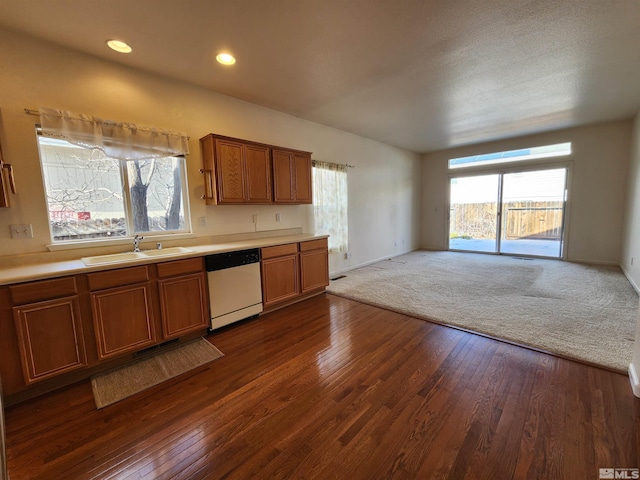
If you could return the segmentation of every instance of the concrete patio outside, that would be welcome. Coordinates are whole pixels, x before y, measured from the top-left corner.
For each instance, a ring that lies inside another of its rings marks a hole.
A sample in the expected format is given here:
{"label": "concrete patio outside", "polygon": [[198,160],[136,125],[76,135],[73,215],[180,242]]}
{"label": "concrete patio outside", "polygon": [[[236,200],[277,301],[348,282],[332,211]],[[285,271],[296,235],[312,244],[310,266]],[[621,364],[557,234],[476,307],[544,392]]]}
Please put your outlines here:
{"label": "concrete patio outside", "polygon": [[[500,253],[514,255],[520,255],[535,256],[551,258],[560,258],[560,251],[561,241],[557,240],[550,240],[524,238],[513,240],[501,240]],[[496,253],[496,241],[493,239],[476,239],[454,238],[449,240],[449,249],[466,251],[492,253]]]}

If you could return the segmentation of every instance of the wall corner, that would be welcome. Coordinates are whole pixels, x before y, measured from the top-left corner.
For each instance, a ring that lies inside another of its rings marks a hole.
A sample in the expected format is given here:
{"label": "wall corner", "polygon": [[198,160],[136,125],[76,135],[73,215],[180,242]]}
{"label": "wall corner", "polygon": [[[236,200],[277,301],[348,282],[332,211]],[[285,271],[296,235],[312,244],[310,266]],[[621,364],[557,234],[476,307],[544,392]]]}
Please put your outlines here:
{"label": "wall corner", "polygon": [[634,363],[630,363],[628,371],[629,373],[629,377],[633,393],[636,397],[640,398],[640,378],[638,375],[638,371]]}

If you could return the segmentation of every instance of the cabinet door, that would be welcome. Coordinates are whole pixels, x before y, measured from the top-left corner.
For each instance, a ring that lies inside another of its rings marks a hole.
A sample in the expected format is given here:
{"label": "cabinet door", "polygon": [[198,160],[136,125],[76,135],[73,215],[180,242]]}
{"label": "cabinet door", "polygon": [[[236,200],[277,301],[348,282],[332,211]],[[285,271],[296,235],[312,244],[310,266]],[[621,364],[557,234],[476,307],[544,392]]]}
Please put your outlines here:
{"label": "cabinet door", "polygon": [[272,151],[273,159],[273,167],[274,203],[295,203],[295,194],[293,184],[293,172],[292,168],[293,162],[293,153],[275,149]]}
{"label": "cabinet door", "polygon": [[91,297],[93,313],[93,318],[99,358],[103,359],[142,349],[155,343],[155,334],[153,326],[153,316],[150,301],[150,287],[148,283],[138,284],[92,292]]}
{"label": "cabinet door", "polygon": [[14,317],[25,382],[29,384],[80,368],[84,367],[87,363],[77,296],[72,296],[58,299],[24,305],[13,308]]}
{"label": "cabinet door", "polygon": [[301,290],[303,294],[315,290],[326,287],[329,283],[328,272],[328,251],[324,249],[322,250],[314,250],[300,253],[301,269]]}
{"label": "cabinet door", "polygon": [[208,315],[206,281],[204,272],[158,280],[162,315],[163,335],[165,339],[177,337],[206,327],[208,323]]}
{"label": "cabinet door", "polygon": [[270,148],[266,147],[251,145],[246,145],[245,148],[247,187],[247,201],[253,203],[272,203]]}
{"label": "cabinet door", "polygon": [[296,203],[305,204],[311,204],[313,200],[312,191],[312,178],[311,171],[312,167],[311,156],[308,154],[300,154],[296,153],[294,156],[294,165],[295,197]]}
{"label": "cabinet door", "polygon": [[270,306],[293,298],[299,295],[299,278],[298,255],[294,254],[263,260],[262,265],[263,301],[265,308]]}
{"label": "cabinet door", "polygon": [[245,181],[244,161],[243,156],[243,144],[239,142],[235,142],[227,140],[215,139],[216,160],[215,164],[216,176],[216,185],[219,203],[245,203],[247,195]]}

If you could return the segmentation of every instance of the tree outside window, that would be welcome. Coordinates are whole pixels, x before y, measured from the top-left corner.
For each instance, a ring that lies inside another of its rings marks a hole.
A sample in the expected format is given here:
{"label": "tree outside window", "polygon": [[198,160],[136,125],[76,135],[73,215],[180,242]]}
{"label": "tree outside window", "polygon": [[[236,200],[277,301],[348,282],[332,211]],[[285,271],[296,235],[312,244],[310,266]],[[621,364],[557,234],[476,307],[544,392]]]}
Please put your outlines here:
{"label": "tree outside window", "polygon": [[157,233],[187,231],[188,227],[185,222],[185,161],[183,157],[171,157],[130,160],[111,159],[99,150],[84,148],[62,140],[38,136],[40,153],[53,241],[63,241],[127,236],[137,233],[153,232]]}

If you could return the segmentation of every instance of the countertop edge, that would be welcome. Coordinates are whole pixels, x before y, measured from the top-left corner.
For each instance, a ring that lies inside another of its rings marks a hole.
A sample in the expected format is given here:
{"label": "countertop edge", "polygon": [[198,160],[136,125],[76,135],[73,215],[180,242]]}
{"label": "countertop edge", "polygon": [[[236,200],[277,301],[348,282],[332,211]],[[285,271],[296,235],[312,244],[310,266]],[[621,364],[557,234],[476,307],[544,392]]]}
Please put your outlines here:
{"label": "countertop edge", "polygon": [[30,264],[0,269],[0,286],[31,281],[49,279],[71,275],[118,269],[132,266],[152,264],[204,256],[209,254],[222,253],[254,248],[260,248],[290,243],[294,243],[325,238],[330,235],[302,234],[290,235],[239,241],[217,244],[192,245],[188,247],[190,251],[177,254],[156,257],[142,258],[114,263],[87,266],[81,259],[60,261],[36,264]]}

